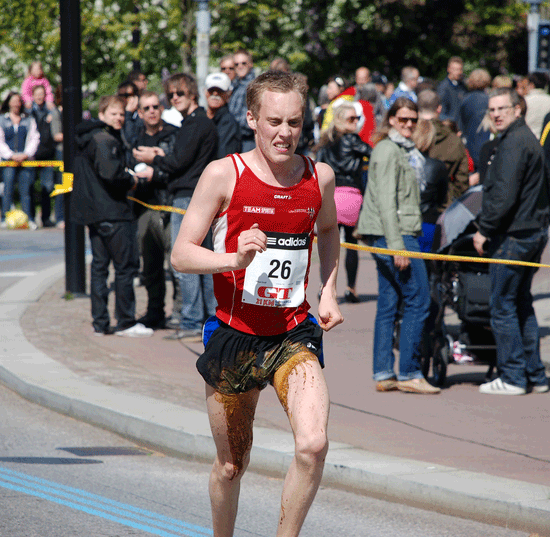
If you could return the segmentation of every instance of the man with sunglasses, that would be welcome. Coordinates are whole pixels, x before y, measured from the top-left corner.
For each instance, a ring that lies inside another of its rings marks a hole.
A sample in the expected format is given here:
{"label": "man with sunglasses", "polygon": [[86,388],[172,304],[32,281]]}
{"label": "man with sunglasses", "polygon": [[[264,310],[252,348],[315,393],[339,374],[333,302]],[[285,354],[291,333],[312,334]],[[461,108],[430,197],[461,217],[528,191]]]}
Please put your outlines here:
{"label": "man with sunglasses", "polygon": [[230,78],[231,84],[230,89],[232,89],[234,80],[236,76],[235,65],[233,55],[229,54],[230,55],[223,56],[220,60],[219,64],[221,72],[225,74]]}
{"label": "man with sunglasses", "polygon": [[468,160],[465,146],[459,136],[448,127],[444,125],[440,119],[440,115],[442,108],[440,97],[434,90],[422,90],[418,96],[418,119],[430,120],[435,128],[435,137],[427,156],[444,162],[449,176],[446,206],[465,192],[470,187]]}
{"label": "man with sunglasses", "polygon": [[[173,197],[172,207],[186,211],[202,171],[217,156],[218,136],[213,121],[207,117],[205,109],[198,106],[198,86],[194,77],[186,73],[179,73],[171,76],[165,83],[165,91],[170,103],[182,116],[182,124],[175,132],[174,150],[169,154],[156,154],[145,171],[138,173],[138,177],[166,184],[168,193]],[[181,288],[180,299],[183,303],[180,312],[174,311],[175,316],[181,312],[181,321],[178,329],[166,339],[200,339],[203,322],[215,312],[215,302],[212,275],[186,274],[176,273]],[[177,212],[171,212],[171,225],[172,247],[180,227],[183,215]],[[204,245],[211,249],[211,235],[207,235]]]}
{"label": "man with sunglasses", "polygon": [[242,137],[242,151],[245,152],[255,148],[254,134],[248,125],[247,120],[247,116],[246,91],[248,86],[255,78],[252,55],[248,51],[241,49],[234,54],[234,64],[236,72],[236,77],[233,81],[233,92],[229,101],[229,110],[239,125]]}
{"label": "man with sunglasses", "polygon": [[[148,294],[147,312],[138,322],[150,328],[156,329],[165,327],[165,297],[166,291],[164,261],[171,248],[170,216],[168,212],[149,209],[135,202],[133,211],[138,220],[138,240],[143,261],[142,268],[143,282]],[[162,107],[158,95],[151,91],[144,91],[140,96],[137,112],[142,121],[143,125],[138,132],[136,144],[133,150],[131,165],[135,168],[138,163],[152,163],[156,155],[170,155],[174,148],[177,128],[161,120]],[[165,182],[140,180],[132,196],[150,205],[171,205]]]}

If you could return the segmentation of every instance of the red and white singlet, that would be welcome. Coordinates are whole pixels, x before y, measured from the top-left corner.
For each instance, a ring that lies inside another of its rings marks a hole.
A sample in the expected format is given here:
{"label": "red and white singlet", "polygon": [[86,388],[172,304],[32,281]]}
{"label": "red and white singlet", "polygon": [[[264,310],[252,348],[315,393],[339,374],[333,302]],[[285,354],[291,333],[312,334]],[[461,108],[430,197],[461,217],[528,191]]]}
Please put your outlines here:
{"label": "red and white singlet", "polygon": [[289,188],[272,186],[261,181],[244,162],[238,153],[230,156],[235,166],[237,178],[233,194],[227,209],[214,220],[212,228],[213,232],[214,251],[220,253],[232,253],[237,251],[238,237],[241,232],[250,229],[255,222],[267,236],[267,251],[256,254],[252,263],[245,269],[213,275],[215,295],[218,303],[216,315],[221,321],[242,332],[266,336],[284,333],[305,320],[310,306],[305,299],[314,233],[314,226],[322,201],[317,174],[313,161],[305,156],[305,171],[300,182]]}

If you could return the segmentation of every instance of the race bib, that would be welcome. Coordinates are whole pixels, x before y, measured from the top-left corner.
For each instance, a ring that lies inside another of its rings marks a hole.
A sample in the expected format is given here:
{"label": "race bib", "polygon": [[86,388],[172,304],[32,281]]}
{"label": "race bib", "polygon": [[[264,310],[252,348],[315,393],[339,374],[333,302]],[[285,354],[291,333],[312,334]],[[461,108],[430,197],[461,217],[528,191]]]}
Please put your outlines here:
{"label": "race bib", "polygon": [[242,302],[267,307],[299,307],[305,299],[305,279],[308,262],[308,254],[310,238],[308,233],[297,234],[266,232],[267,238],[267,250],[261,253],[257,253],[252,263],[246,268],[243,289]]}

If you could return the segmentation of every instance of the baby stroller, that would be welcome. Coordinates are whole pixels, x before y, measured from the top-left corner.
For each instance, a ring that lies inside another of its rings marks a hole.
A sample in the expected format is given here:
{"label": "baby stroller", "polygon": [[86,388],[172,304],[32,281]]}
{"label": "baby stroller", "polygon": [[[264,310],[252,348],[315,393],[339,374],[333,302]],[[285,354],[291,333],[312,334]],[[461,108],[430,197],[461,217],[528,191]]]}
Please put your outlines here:
{"label": "baby stroller", "polygon": [[[434,385],[441,386],[445,383],[448,365],[452,363],[461,364],[488,363],[487,380],[491,379],[496,361],[496,348],[490,325],[490,311],[489,307],[490,289],[489,267],[487,263],[449,261],[433,261],[431,266],[430,283],[433,312],[426,328],[422,366],[423,373],[427,378],[431,365]],[[434,239],[433,251],[443,254],[472,257],[479,257],[473,245],[473,236],[476,230],[472,223],[481,207],[481,186],[470,189],[450,206],[439,218]],[[445,324],[446,307],[455,312],[460,322],[459,326],[452,329]]]}

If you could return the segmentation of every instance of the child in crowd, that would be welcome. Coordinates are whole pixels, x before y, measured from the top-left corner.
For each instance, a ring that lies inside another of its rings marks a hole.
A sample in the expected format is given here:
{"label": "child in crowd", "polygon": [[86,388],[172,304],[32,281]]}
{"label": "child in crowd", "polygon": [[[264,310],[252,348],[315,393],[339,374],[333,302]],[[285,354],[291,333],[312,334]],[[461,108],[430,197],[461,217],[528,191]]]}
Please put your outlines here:
{"label": "child in crowd", "polygon": [[21,95],[26,109],[32,108],[33,100],[33,90],[35,86],[42,85],[46,92],[46,101],[48,108],[53,108],[54,98],[50,83],[44,75],[42,64],[40,61],[33,61],[30,65],[28,75],[24,80],[21,89]]}

